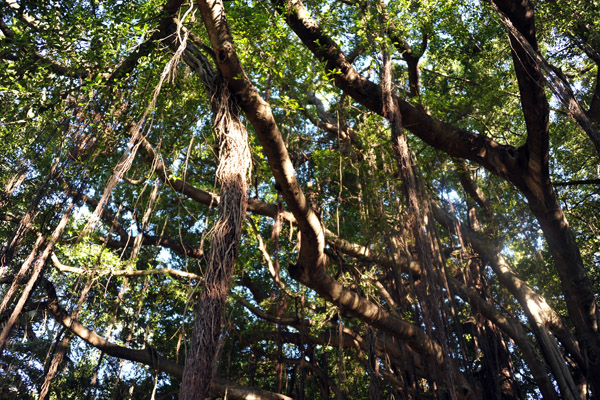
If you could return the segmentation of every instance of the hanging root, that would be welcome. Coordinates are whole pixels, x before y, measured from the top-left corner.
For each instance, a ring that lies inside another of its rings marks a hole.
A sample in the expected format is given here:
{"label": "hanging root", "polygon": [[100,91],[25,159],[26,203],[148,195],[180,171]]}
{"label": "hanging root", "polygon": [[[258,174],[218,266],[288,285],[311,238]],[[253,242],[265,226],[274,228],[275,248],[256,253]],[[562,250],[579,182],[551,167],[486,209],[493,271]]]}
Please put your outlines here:
{"label": "hanging root", "polygon": [[131,168],[141,142],[144,129],[150,130],[152,123],[151,121],[146,128],[144,125],[148,116],[154,109],[163,84],[167,80],[170,75],[174,75],[176,66],[179,62],[186,47],[187,39],[189,32],[185,31],[183,39],[180,41],[180,45],[176,50],[174,55],[164,67],[158,82],[154,90],[153,96],[151,101],[147,106],[140,120],[131,126],[130,131],[130,138],[125,151],[121,159],[113,169],[113,172],[106,185],[103,194],[87,224],[77,238],[80,239],[90,232],[94,231],[98,222],[107,205],[111,194],[117,184]]}
{"label": "hanging root", "polygon": [[183,381],[180,393],[180,400],[203,399],[208,395],[213,373],[213,368],[220,348],[222,329],[222,323],[229,283],[234,270],[241,233],[242,221],[246,212],[247,200],[246,194],[251,164],[251,158],[247,140],[247,131],[240,118],[238,107],[230,97],[226,87],[218,84],[211,101],[214,115],[214,129],[219,145],[219,163],[217,171],[217,178],[221,186],[218,220],[211,231],[210,240],[209,264],[205,273],[205,285],[200,296],[190,351],[187,355]]}

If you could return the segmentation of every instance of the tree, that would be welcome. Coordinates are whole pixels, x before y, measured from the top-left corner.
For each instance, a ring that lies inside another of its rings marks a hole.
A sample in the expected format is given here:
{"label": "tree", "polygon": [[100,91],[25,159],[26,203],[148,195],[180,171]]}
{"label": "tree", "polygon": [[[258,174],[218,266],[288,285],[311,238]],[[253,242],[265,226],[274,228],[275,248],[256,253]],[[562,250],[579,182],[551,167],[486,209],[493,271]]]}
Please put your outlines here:
{"label": "tree", "polygon": [[600,154],[600,39],[595,30],[600,11],[593,2],[496,0],[476,2],[425,0],[314,2],[275,0],[268,2],[207,0],[119,1],[9,2],[3,3],[0,21],[2,147],[0,215],[2,286],[0,348],[2,352],[1,392],[44,398],[157,398],[203,399],[210,393],[214,397],[282,399],[292,398],[596,398],[600,392],[600,336],[598,329],[598,158]]}

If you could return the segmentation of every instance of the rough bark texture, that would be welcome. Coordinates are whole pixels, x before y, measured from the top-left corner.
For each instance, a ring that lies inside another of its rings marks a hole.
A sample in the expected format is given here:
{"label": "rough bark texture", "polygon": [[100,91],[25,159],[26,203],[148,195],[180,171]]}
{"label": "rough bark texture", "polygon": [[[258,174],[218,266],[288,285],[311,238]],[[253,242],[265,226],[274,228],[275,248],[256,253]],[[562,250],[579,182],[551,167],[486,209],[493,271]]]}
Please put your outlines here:
{"label": "rough bark texture", "polygon": [[214,119],[214,130],[220,144],[217,177],[221,187],[221,196],[219,204],[219,218],[211,232],[209,260],[205,275],[204,283],[197,308],[190,349],[186,357],[186,364],[179,398],[183,400],[204,399],[209,392],[213,374],[213,369],[219,353],[223,332],[222,322],[230,279],[234,271],[241,232],[241,225],[247,209],[247,181],[251,160],[247,140],[247,132],[240,118],[238,109],[227,88],[219,83],[212,96]]}

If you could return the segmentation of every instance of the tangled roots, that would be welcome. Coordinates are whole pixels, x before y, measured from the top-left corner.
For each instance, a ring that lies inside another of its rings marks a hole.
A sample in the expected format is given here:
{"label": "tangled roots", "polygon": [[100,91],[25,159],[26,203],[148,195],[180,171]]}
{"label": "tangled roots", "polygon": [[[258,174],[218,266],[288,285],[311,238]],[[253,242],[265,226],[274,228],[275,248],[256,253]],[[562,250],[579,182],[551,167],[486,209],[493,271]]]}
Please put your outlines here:
{"label": "tangled roots", "polygon": [[221,189],[219,208],[219,217],[211,232],[210,241],[209,263],[205,275],[205,285],[200,296],[190,351],[187,356],[183,382],[180,400],[203,399],[208,395],[213,373],[213,369],[220,347],[223,317],[229,282],[234,270],[241,233],[242,220],[246,212],[247,200],[246,192],[251,164],[251,157],[247,139],[247,131],[240,118],[238,107],[230,97],[227,88],[218,84],[212,99],[214,119],[213,127],[219,144],[219,161],[217,176]]}

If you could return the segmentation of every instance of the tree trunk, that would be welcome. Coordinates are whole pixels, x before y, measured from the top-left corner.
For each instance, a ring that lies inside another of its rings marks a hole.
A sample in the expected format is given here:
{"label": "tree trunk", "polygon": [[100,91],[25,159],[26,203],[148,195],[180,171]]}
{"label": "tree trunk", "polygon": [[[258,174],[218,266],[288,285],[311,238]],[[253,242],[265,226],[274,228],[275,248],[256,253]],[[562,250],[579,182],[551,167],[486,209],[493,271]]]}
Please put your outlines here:
{"label": "tree trunk", "polygon": [[239,117],[239,109],[229,94],[227,88],[219,82],[212,99],[215,118],[214,127],[220,148],[217,176],[221,186],[221,197],[219,205],[219,218],[211,233],[210,244],[209,263],[205,272],[205,283],[199,300],[189,353],[187,355],[182,384],[180,390],[180,400],[203,400],[209,395],[213,374],[213,370],[220,348],[222,337],[222,322],[226,303],[229,281],[234,271],[241,232],[241,225],[247,208],[247,179],[251,162],[246,129]]}
{"label": "tree trunk", "polygon": [[580,254],[578,246],[564,214],[552,189],[548,187],[543,196],[527,193],[531,209],[539,222],[547,242],[560,278],[562,288],[570,317],[575,327],[575,334],[577,338],[581,355],[584,361],[582,368],[591,385],[594,397],[600,397],[600,334],[598,330],[598,314],[595,297]]}

